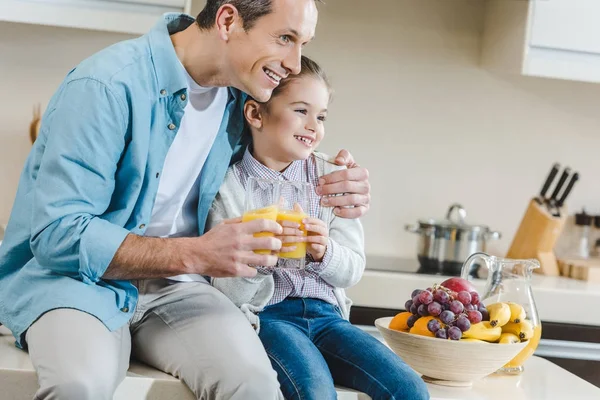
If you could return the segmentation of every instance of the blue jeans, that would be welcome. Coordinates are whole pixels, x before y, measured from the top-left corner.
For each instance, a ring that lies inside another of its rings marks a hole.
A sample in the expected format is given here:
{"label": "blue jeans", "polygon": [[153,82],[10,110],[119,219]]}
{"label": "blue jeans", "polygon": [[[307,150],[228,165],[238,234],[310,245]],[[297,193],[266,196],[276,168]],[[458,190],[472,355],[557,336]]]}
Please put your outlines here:
{"label": "blue jeans", "polygon": [[351,324],[342,318],[339,308],[321,300],[302,298],[289,298],[279,303],[267,307],[260,313],[261,327],[259,335],[274,368],[277,372],[282,391],[286,399],[319,400],[337,399],[334,384],[354,389],[369,394],[373,400],[416,400],[429,399],[427,387],[420,377],[392,351],[372,336]]}

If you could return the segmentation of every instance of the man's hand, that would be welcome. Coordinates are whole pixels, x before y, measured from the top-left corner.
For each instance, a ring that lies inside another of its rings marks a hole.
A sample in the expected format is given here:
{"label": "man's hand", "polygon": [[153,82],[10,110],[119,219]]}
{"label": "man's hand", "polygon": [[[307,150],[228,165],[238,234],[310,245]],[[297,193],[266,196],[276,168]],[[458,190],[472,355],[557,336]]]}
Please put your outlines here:
{"label": "man's hand", "polygon": [[282,253],[295,251],[297,247],[295,244],[301,242],[305,242],[306,238],[303,231],[299,228],[302,226],[298,223],[291,221],[286,220],[284,221],[277,221],[283,228],[281,235],[275,236],[282,241],[282,246],[280,250]]}
{"label": "man's hand", "polygon": [[263,255],[254,253],[254,250],[262,250],[279,251],[282,245],[282,241],[274,237],[254,237],[254,233],[269,232],[278,235],[282,233],[282,228],[276,221],[260,219],[242,223],[240,218],[225,221],[198,238],[193,238],[188,241],[182,260],[190,272],[215,277],[252,277],[256,275],[256,269],[248,265],[263,266],[274,266],[278,259],[276,255]]}
{"label": "man's hand", "polygon": [[370,185],[368,180],[369,176],[368,170],[360,167],[355,162],[351,154],[345,150],[341,150],[335,159],[336,165],[345,165],[349,169],[337,171],[323,176],[319,179],[319,185],[316,190],[318,195],[323,196],[321,202],[323,206],[335,207],[334,212],[336,215],[344,218],[357,218],[365,215],[370,206]]}

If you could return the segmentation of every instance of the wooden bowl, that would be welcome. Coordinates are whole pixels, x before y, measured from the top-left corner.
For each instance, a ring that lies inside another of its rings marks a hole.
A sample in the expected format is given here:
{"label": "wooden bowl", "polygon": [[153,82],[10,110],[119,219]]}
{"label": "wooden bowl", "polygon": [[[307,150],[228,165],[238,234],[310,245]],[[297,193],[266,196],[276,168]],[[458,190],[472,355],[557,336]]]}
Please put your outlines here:
{"label": "wooden bowl", "polygon": [[422,374],[425,381],[448,386],[470,386],[472,382],[493,373],[510,361],[526,346],[527,342],[512,344],[505,344],[470,342],[437,339],[389,329],[389,324],[393,317],[387,317],[376,319],[375,325],[390,348],[417,372]]}

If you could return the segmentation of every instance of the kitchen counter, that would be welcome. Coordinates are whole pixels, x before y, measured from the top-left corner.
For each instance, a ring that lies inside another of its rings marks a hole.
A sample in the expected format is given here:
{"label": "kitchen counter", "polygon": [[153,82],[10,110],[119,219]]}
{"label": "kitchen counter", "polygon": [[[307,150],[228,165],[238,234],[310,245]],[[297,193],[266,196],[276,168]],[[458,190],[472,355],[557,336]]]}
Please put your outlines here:
{"label": "kitchen counter", "polygon": [[[445,276],[398,272],[394,270],[394,265],[399,265],[398,270],[416,271],[418,267],[412,268],[416,261],[376,256],[367,256],[367,269],[359,283],[346,291],[356,306],[394,309],[403,309],[405,303],[414,289],[424,289],[435,283],[440,283],[449,277]],[[587,282],[563,277],[553,277],[534,274],[532,278],[532,285],[533,295],[542,321],[595,326],[600,326],[600,296],[600,284]],[[474,278],[473,282],[479,292],[483,291],[485,284],[485,280]]]}
{"label": "kitchen counter", "polygon": [[600,398],[600,389],[552,363],[544,359],[534,356],[525,363],[525,372],[521,375],[517,376],[491,375],[475,382],[471,388],[458,388],[427,384],[432,400],[503,400],[507,399],[516,400],[560,400],[564,399],[577,400]]}

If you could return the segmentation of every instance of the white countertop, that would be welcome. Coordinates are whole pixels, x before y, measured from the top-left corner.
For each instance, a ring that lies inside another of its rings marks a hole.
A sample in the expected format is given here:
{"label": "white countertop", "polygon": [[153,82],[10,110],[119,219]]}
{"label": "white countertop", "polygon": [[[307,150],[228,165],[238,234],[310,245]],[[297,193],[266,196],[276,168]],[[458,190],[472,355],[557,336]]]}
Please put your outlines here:
{"label": "white countertop", "polygon": [[432,400],[561,400],[565,399],[574,400],[588,400],[600,398],[600,389],[545,359],[533,356],[525,364],[525,372],[518,376],[491,375],[475,382],[471,388],[458,388],[427,384]]}
{"label": "white countertop", "polygon": [[[533,295],[542,321],[600,326],[600,295],[600,285],[563,277],[553,277],[534,274],[532,278],[532,285]],[[403,309],[405,303],[414,289],[424,289],[435,283],[440,283],[448,277],[437,275],[432,275],[386,271],[367,269],[364,273],[363,277],[357,285],[347,290],[348,295],[356,306],[396,309]],[[472,281],[480,292],[484,289],[485,281],[480,279]],[[367,258],[368,268],[374,268],[368,261],[372,258]]]}

